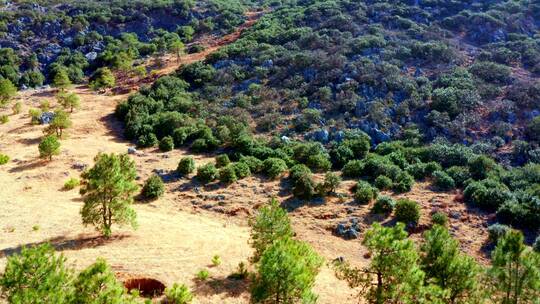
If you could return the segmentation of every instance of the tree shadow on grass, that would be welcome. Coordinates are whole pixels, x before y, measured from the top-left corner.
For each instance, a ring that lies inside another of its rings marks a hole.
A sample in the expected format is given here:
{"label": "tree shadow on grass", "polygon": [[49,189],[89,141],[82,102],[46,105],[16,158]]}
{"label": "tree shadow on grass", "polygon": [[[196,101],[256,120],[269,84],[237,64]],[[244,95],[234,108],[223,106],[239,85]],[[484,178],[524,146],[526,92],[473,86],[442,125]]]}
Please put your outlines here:
{"label": "tree shadow on grass", "polygon": [[79,250],[87,248],[94,248],[106,245],[110,243],[124,239],[130,237],[130,235],[120,234],[118,235],[114,235],[108,238],[101,236],[88,236],[77,238],[68,238],[64,236],[60,236],[49,239],[41,242],[29,243],[22,245],[14,247],[7,248],[0,250],[0,257],[8,257],[12,255],[20,253],[23,248],[28,247],[34,247],[49,243],[56,251],[71,250]]}
{"label": "tree shadow on grass", "polygon": [[18,165],[15,167],[8,170],[9,173],[17,173],[29,170],[32,170],[39,167],[46,165],[49,161],[42,159],[36,159],[34,160],[33,160],[21,162],[23,164]]}
{"label": "tree shadow on grass", "polygon": [[246,280],[242,280],[225,277],[219,278],[211,278],[205,281],[195,279],[194,293],[201,296],[210,296],[214,295],[225,294],[229,297],[233,297],[236,298],[241,296],[241,295],[249,290],[249,282]]}

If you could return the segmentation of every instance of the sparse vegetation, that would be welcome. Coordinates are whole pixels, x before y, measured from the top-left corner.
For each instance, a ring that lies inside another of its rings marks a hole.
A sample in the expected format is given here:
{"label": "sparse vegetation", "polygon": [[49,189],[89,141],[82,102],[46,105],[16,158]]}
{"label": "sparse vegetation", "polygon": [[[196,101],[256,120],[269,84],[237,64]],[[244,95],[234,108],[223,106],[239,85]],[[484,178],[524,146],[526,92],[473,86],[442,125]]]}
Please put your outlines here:
{"label": "sparse vegetation", "polygon": [[168,303],[175,304],[187,304],[191,303],[193,299],[193,295],[187,286],[183,284],[174,283],[173,285],[165,290],[165,295]]}
{"label": "sparse vegetation", "polygon": [[66,190],[71,190],[79,186],[80,184],[80,180],[76,178],[69,178],[64,184],[63,188]]}
{"label": "sparse vegetation", "polygon": [[41,141],[38,147],[40,155],[40,157],[49,159],[50,161],[54,155],[58,155],[60,152],[60,143],[58,139],[55,135],[46,135]]}

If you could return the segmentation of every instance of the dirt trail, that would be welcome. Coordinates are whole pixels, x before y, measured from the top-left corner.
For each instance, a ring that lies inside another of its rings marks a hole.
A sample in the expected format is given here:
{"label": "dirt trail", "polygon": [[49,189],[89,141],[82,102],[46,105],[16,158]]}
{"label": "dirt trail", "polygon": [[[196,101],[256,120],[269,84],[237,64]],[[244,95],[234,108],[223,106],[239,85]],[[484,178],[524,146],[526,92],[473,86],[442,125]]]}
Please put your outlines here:
{"label": "dirt trail", "polygon": [[[252,252],[248,244],[249,232],[245,219],[199,211],[186,199],[181,199],[178,194],[178,183],[167,183],[168,191],[164,197],[154,202],[134,205],[138,215],[139,229],[135,231],[116,228],[112,240],[105,241],[90,227],[82,227],[79,213],[82,203],[77,190],[62,191],[63,184],[69,177],[79,177],[82,166],[91,166],[95,155],[99,152],[125,153],[131,144],[121,138],[122,127],[112,114],[117,103],[128,97],[127,93],[112,96],[96,94],[83,85],[70,89],[81,97],[82,108],[72,114],[73,126],[62,141],[61,153],[51,162],[39,160],[37,146],[43,134],[43,126],[30,124],[29,109],[38,107],[42,101],[47,100],[55,107],[53,90],[31,90],[20,93],[15,100],[23,103],[21,114],[11,115],[10,109],[0,109],[0,114],[9,114],[9,122],[0,126],[0,152],[10,156],[12,161],[0,167],[0,263],[0,270],[5,266],[6,257],[20,250],[21,246],[50,242],[66,256],[70,265],[80,270],[93,262],[98,257],[105,257],[121,278],[141,276],[159,279],[167,285],[177,282],[188,284],[195,292],[195,303],[249,303],[246,284],[227,280],[226,276],[233,272],[240,261],[246,261]],[[132,156],[136,163],[141,184],[156,169],[174,170],[180,157],[189,153],[183,150],[160,153],[153,149],[145,149]],[[317,279],[316,290],[320,297],[320,303],[356,303],[354,293],[325,266]],[[329,261],[351,246],[330,235],[302,230],[298,235],[311,242]],[[208,43],[205,52],[181,56],[180,65],[200,60],[208,54],[238,38],[242,30],[254,23],[258,15],[252,14],[247,24],[234,33]],[[179,65],[173,55],[168,57],[164,66],[152,75],[162,75],[175,70]],[[212,278],[209,283],[201,284],[193,280],[197,271],[208,267]],[[219,267],[209,267],[212,256],[221,255],[222,263]],[[211,161],[211,159],[195,155],[197,165]],[[266,194],[255,203],[263,203],[269,198]],[[119,87],[127,84],[119,81]],[[356,241],[352,248],[359,247]],[[261,184],[265,182],[252,181]]]}

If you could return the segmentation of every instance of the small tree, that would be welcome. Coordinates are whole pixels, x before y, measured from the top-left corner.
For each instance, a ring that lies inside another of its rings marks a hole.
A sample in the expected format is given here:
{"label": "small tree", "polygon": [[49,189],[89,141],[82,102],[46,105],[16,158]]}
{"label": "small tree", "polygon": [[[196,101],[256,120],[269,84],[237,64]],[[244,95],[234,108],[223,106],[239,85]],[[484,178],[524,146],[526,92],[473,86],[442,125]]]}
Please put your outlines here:
{"label": "small tree", "polygon": [[419,256],[412,241],[407,238],[407,233],[404,229],[404,225],[400,223],[393,227],[382,227],[379,223],[375,223],[366,233],[362,244],[368,248],[371,258],[371,264],[364,268],[354,268],[344,263],[336,265],[336,273],[338,278],[346,280],[351,287],[361,287],[360,295],[365,297],[368,302],[380,304],[387,303],[418,303],[417,299],[422,298],[424,274],[418,265]]}
{"label": "small tree", "polygon": [[162,178],[157,175],[154,174],[146,181],[143,187],[141,192],[143,196],[149,199],[156,199],[160,197],[164,194],[165,190],[165,186],[163,182]]}
{"label": "small tree", "polygon": [[113,223],[122,225],[129,224],[135,228],[136,226],[136,214],[131,206],[133,202],[133,195],[137,190],[137,186],[135,182],[136,174],[135,164],[128,155],[104,154],[101,153],[96,156],[94,167],[82,174],[83,182],[83,188],[80,190],[84,200],[84,205],[81,211],[82,220],[84,225],[93,225],[106,237],[111,236],[111,228]]}
{"label": "small tree", "polygon": [[437,285],[444,290],[448,295],[445,299],[447,303],[462,303],[468,299],[471,300],[478,296],[478,286],[480,268],[473,259],[459,252],[459,245],[457,241],[453,239],[445,226],[436,225],[430,230],[425,233],[424,237],[425,241],[421,248],[422,252],[421,265],[426,274],[426,281]]}
{"label": "small tree", "polygon": [[94,90],[100,90],[114,87],[116,80],[114,75],[110,69],[106,67],[104,67],[96,70],[92,76],[90,78],[90,87]]}
{"label": "small tree", "polygon": [[272,245],[265,250],[258,266],[258,274],[253,284],[251,294],[254,303],[315,303],[317,297],[311,290],[323,261],[308,244],[287,238],[283,238],[275,241]]}
{"label": "small tree", "polygon": [[51,134],[55,133],[58,138],[61,138],[64,130],[69,128],[72,126],[72,122],[68,113],[62,110],[58,110],[54,112],[54,117],[49,125],[44,131],[45,133],[50,135]]}
{"label": "small tree", "polygon": [[66,69],[65,68],[61,68],[56,71],[56,72],[52,82],[52,85],[57,88],[62,92],[66,90],[72,84],[68,75],[68,73]]}
{"label": "small tree", "polygon": [[251,235],[251,245],[254,249],[254,255],[251,260],[254,262],[258,262],[266,248],[268,247],[276,241],[280,239],[292,237],[293,233],[287,213],[284,209],[280,207],[278,202],[274,197],[268,204],[261,208],[255,218],[250,219]]}
{"label": "small tree", "polygon": [[209,183],[215,180],[218,176],[218,170],[213,164],[209,163],[204,165],[197,168],[197,172],[196,177],[203,183]]}
{"label": "small tree", "polygon": [[60,104],[65,108],[70,110],[70,112],[74,112],[72,111],[80,107],[80,99],[78,95],[74,93],[70,93],[66,94],[65,93],[61,93],[57,95],[57,99]]}
{"label": "small tree", "polygon": [[0,106],[5,106],[15,95],[17,91],[17,89],[9,79],[1,78],[0,81]]}
{"label": "small tree", "polygon": [[52,156],[57,155],[60,153],[60,143],[55,135],[48,135],[43,138],[38,147],[40,155],[40,157],[45,158],[49,158],[47,159],[52,160]]}
{"label": "small tree", "polygon": [[164,136],[159,143],[159,149],[164,152],[166,152],[170,151],[174,149],[174,142],[172,137],[170,136]]}
{"label": "small tree", "polygon": [[0,278],[0,285],[3,294],[7,299],[9,303],[26,303],[30,304],[47,303],[67,303],[72,293],[72,288],[71,284],[72,276],[71,271],[65,265],[65,258],[61,255],[56,255],[52,246],[47,244],[36,247],[28,248],[23,248],[21,253],[8,257],[6,266],[4,272]]}
{"label": "small tree", "polygon": [[174,283],[171,287],[165,289],[165,294],[167,301],[167,303],[176,304],[187,304],[191,303],[193,299],[193,295],[187,286],[183,284]]}
{"label": "small tree", "polygon": [[500,238],[495,249],[492,254],[492,266],[489,272],[492,285],[492,291],[491,295],[492,299],[498,303],[508,304],[523,303],[532,303],[540,297],[540,255],[525,246],[523,234],[518,231],[512,230]]}
{"label": "small tree", "polygon": [[74,304],[80,304],[91,303],[96,304],[119,303],[130,303],[129,298],[125,293],[124,287],[116,278],[113,271],[104,259],[100,258],[94,263],[80,273],[74,282],[75,295],[72,302]]}
{"label": "small tree", "polygon": [[177,172],[182,175],[188,175],[192,173],[195,169],[195,163],[192,157],[185,157],[180,160],[180,161],[177,168]]}
{"label": "small tree", "polygon": [[404,223],[408,225],[416,225],[420,217],[420,208],[417,202],[407,199],[399,199],[396,204],[395,213],[395,217],[398,222]]}
{"label": "small tree", "polygon": [[177,61],[178,64],[180,61],[180,57],[185,47],[181,40],[180,39],[176,39],[172,41],[171,41],[169,45],[168,44],[168,49],[173,52],[176,55]]}

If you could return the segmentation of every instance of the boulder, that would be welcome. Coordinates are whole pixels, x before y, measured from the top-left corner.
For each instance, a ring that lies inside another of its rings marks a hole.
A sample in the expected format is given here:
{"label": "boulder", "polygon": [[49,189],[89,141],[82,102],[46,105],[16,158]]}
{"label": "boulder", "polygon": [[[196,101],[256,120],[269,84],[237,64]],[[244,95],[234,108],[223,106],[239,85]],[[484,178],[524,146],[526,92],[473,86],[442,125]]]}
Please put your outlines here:
{"label": "boulder", "polygon": [[127,149],[128,154],[135,154],[137,153],[137,149],[134,147],[128,147],[128,151]]}
{"label": "boulder", "polygon": [[54,116],[55,116],[53,112],[44,112],[40,115],[39,120],[41,124],[50,124],[54,118]]}

